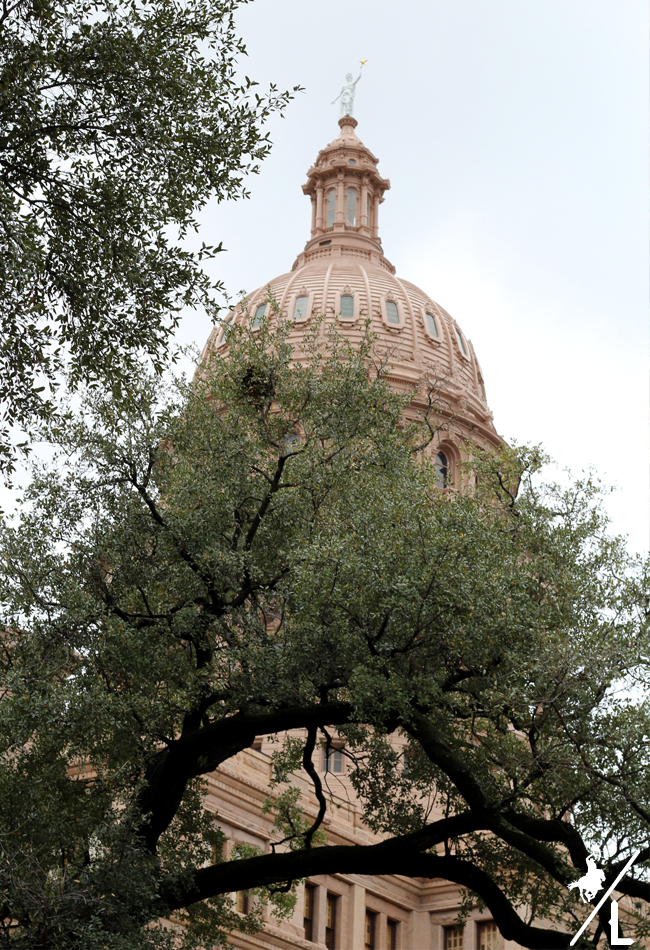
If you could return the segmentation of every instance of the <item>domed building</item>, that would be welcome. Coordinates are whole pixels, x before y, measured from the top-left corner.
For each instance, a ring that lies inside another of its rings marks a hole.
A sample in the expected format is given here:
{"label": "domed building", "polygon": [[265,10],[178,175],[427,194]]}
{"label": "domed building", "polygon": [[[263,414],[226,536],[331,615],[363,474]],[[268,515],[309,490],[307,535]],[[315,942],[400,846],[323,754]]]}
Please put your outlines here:
{"label": "domed building", "polygon": [[[384,255],[379,232],[379,208],[391,183],[377,172],[378,160],[356,135],[357,120],[348,115],[339,120],[340,134],[318,154],[315,164],[309,169],[303,191],[311,199],[311,236],[290,271],[260,286],[229,314],[224,325],[250,320],[254,328],[274,312],[273,300],[281,315],[296,321],[290,339],[299,357],[300,336],[318,315],[324,317],[320,332],[325,334],[327,325],[335,324],[338,331],[353,341],[361,339],[368,321],[379,348],[390,364],[390,379],[397,388],[415,394],[408,415],[414,417],[427,409],[426,393],[436,391],[436,417],[440,428],[435,446],[442,480],[457,481],[456,468],[467,440],[494,447],[501,441],[494,428],[487,403],[483,375],[472,344],[452,316],[422,290],[396,275],[395,268]],[[225,327],[214,329],[203,353],[204,360],[214,351],[226,353]]]}
{"label": "domed building", "polygon": [[[487,403],[482,372],[470,339],[452,317],[424,291],[396,275],[394,267],[384,255],[379,233],[379,208],[391,184],[377,170],[378,160],[356,135],[357,120],[348,115],[339,120],[340,134],[319,153],[302,189],[311,200],[311,236],[290,271],[261,286],[230,312],[223,326],[214,329],[204,349],[202,363],[215,354],[227,355],[226,325],[251,320],[252,329],[279,314],[295,321],[289,339],[299,360],[302,335],[321,315],[320,334],[332,326],[352,341],[361,339],[368,321],[390,366],[389,378],[396,387],[414,395],[406,414],[413,418],[427,409],[427,391],[440,394],[435,406],[437,434],[430,450],[436,454],[441,484],[459,480],[456,467],[466,451],[467,441],[496,447],[500,444]],[[232,943],[237,948],[287,950],[515,950],[519,945],[503,940],[487,909],[472,909],[463,927],[455,925],[462,899],[457,884],[404,877],[343,874],[316,876],[299,887],[298,902],[292,918],[279,924],[265,911],[263,930],[256,935],[232,934]],[[227,851],[242,841],[268,851],[274,836],[271,815],[262,813],[262,804],[270,791],[272,743],[258,739],[251,748],[227,761],[208,777],[208,807],[215,812],[228,840]],[[323,824],[332,844],[372,843],[381,839],[364,826],[346,772],[345,757],[336,750],[320,762],[321,771],[332,773],[341,791]],[[307,818],[315,819],[319,807],[312,786],[304,776],[295,775],[291,782],[302,789],[301,805]],[[237,911],[248,911],[248,896],[241,891],[232,895]]]}

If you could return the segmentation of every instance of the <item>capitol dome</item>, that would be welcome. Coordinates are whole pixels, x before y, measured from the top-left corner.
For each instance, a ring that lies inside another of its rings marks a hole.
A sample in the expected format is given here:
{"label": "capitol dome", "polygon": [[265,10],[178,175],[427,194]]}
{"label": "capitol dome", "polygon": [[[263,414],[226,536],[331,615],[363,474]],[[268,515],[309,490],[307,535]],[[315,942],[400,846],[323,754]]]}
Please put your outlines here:
{"label": "capitol dome", "polygon": [[444,453],[452,479],[455,465],[463,457],[466,440],[496,447],[501,441],[494,428],[487,403],[483,378],[473,345],[454,319],[422,289],[396,275],[394,266],[385,258],[378,230],[379,207],[391,183],[377,173],[378,160],[357,137],[355,119],[348,115],[339,120],[340,134],[319,153],[302,191],[311,198],[311,236],[289,272],[267,281],[230,312],[223,325],[214,329],[202,354],[205,361],[214,353],[226,355],[225,325],[250,320],[253,328],[273,312],[269,299],[276,301],[280,314],[296,321],[289,340],[299,352],[301,335],[319,314],[324,317],[321,333],[331,324],[352,341],[362,338],[367,320],[390,364],[389,379],[397,388],[415,393],[408,414],[414,416],[425,408],[425,393],[434,381],[437,392],[436,417],[441,427],[433,444],[434,451]]}

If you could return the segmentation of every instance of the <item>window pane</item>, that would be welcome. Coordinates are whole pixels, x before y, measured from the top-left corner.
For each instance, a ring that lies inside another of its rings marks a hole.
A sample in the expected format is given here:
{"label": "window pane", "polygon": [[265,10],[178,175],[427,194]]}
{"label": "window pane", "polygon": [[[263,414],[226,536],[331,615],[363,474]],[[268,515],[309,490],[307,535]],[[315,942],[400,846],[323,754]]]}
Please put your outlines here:
{"label": "window pane", "polygon": [[429,313],[425,313],[427,328],[431,336],[435,337],[439,336],[436,322],[434,316]]}
{"label": "window pane", "polygon": [[375,946],[375,922],[376,916],[373,912],[366,911],[365,928],[365,950],[374,950]]}
{"label": "window pane", "polygon": [[306,883],[304,893],[304,915],[303,919],[305,939],[311,941],[313,936],[313,899],[315,887],[312,885]]}
{"label": "window pane", "polygon": [[343,752],[339,749],[330,750],[324,749],[324,762],[323,769],[325,772],[342,773],[343,769]]}
{"label": "window pane", "polygon": [[347,225],[356,226],[356,190],[350,189],[347,193]]}
{"label": "window pane", "polygon": [[341,295],[341,316],[344,318],[348,318],[352,319],[354,316],[354,300],[353,296],[347,295]]}
{"label": "window pane", "polygon": [[459,927],[445,927],[445,950],[463,950],[464,943],[463,939],[464,933],[463,928]]}
{"label": "window pane", "polygon": [[448,460],[444,452],[442,451],[436,454],[435,461],[438,484],[439,488],[445,488],[447,484],[448,474]]}
{"label": "window pane", "polygon": [[236,894],[236,902],[235,900],[236,909],[239,913],[246,914],[249,912],[249,902],[248,893],[245,891],[237,891]]}
{"label": "window pane", "polygon": [[388,322],[394,324],[399,325],[399,315],[398,308],[396,303],[392,301],[386,301],[386,311]]}
{"label": "window pane", "polygon": [[479,923],[479,950],[497,950],[498,944],[498,930],[497,925],[493,922]]}
{"label": "window pane", "polygon": [[463,354],[467,355],[467,352],[463,338],[461,334],[456,327],[456,334],[458,341],[460,347],[463,353]]}
{"label": "window pane", "polygon": [[265,314],[267,304],[260,304],[256,309],[254,318],[253,323],[253,327],[259,327]]}
{"label": "window pane", "polygon": [[306,317],[308,301],[308,296],[301,296],[296,299],[293,317],[294,320],[302,320]]}
{"label": "window pane", "polygon": [[325,943],[328,950],[335,950],[336,919],[337,905],[337,896],[328,893],[326,900],[326,920]]}
{"label": "window pane", "polygon": [[335,218],[336,202],[336,192],[333,188],[328,194],[327,215],[327,227],[333,226]]}

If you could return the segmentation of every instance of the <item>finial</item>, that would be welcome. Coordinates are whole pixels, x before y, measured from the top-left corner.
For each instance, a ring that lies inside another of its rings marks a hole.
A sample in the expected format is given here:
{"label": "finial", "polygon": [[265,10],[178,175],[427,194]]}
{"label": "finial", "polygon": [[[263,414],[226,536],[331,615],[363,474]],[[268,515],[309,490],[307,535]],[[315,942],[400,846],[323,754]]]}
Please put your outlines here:
{"label": "finial", "polygon": [[[331,104],[335,104],[337,100],[341,100],[340,113],[340,118],[353,115],[355,88],[362,75],[361,71],[355,81],[351,72],[346,75],[346,83],[342,88],[339,94]],[[361,70],[367,61],[364,58],[361,62]]]}

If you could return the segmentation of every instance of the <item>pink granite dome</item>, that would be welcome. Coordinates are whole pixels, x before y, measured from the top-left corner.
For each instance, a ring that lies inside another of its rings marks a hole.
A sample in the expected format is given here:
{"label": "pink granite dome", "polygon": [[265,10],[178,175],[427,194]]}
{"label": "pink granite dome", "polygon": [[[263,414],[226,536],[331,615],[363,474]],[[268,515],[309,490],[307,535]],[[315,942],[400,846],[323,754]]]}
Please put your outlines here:
{"label": "pink granite dome", "polygon": [[[324,315],[326,325],[335,323],[339,331],[354,341],[362,336],[367,318],[380,343],[390,353],[391,379],[398,388],[412,388],[415,393],[422,376],[436,376],[444,393],[442,415],[454,420],[439,440],[451,458],[463,455],[463,442],[467,438],[496,446],[501,441],[493,426],[481,371],[472,344],[452,317],[423,290],[396,275],[394,266],[385,258],[378,232],[378,208],[391,184],[377,173],[377,160],[356,136],[356,120],[347,116],[338,121],[342,132],[319,154],[302,189],[312,200],[312,235],[290,271],[269,281],[246,298],[245,306],[236,307],[226,321],[256,320],[262,313],[270,294],[277,301],[281,314],[296,321],[290,340],[299,347],[300,337],[317,315]],[[215,328],[205,348],[204,360],[213,352],[227,353],[222,328]],[[412,406],[418,408],[417,395]]]}

